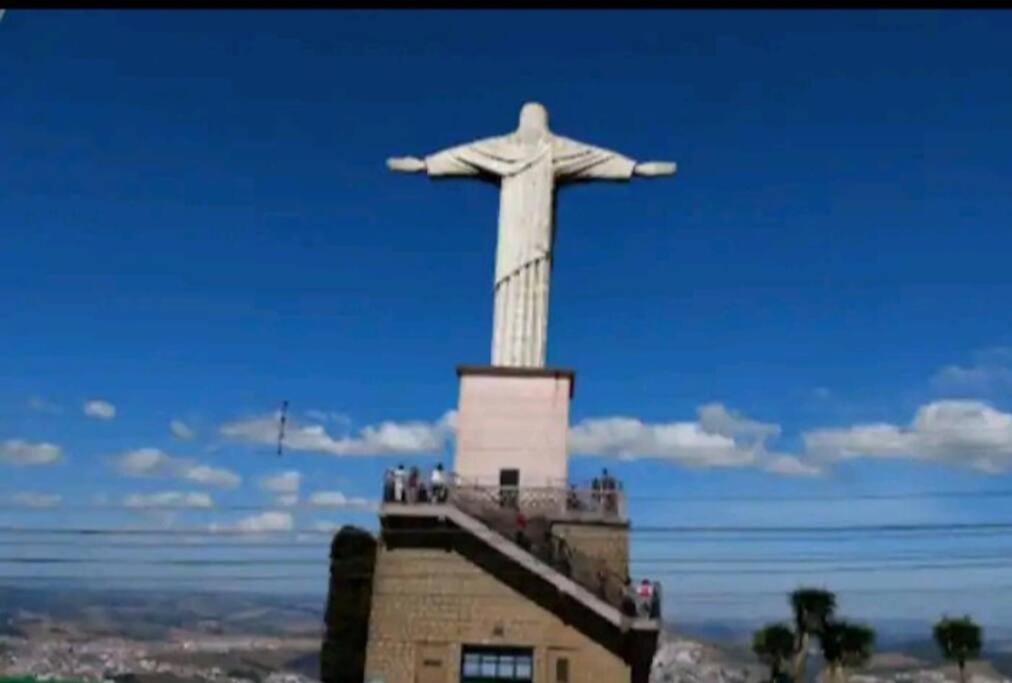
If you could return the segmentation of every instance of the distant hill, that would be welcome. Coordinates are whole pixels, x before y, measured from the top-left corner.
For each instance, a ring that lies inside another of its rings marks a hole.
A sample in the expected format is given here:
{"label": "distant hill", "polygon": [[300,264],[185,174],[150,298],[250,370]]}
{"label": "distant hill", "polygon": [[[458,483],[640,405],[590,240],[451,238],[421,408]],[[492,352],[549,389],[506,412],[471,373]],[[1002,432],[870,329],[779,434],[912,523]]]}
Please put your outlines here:
{"label": "distant hill", "polygon": [[73,624],[77,630],[93,637],[102,635],[121,636],[141,640],[162,639],[175,628],[219,634],[310,635],[322,632],[324,600],[317,596],[283,596],[246,593],[195,593],[191,592],[90,589],[66,589],[0,587],[0,627],[12,635],[26,635],[26,627],[41,618]]}

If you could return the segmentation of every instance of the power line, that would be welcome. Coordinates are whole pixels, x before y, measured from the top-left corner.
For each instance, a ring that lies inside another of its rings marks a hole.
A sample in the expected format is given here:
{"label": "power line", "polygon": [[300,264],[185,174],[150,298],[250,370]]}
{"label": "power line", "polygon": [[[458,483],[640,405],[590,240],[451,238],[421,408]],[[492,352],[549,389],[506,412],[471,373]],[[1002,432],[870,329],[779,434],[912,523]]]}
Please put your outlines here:
{"label": "power line", "polygon": [[[634,496],[624,496],[627,502],[663,503],[673,505],[685,503],[732,503],[736,502],[774,504],[781,504],[797,502],[849,502],[949,498],[953,499],[968,498],[1012,498],[1012,489],[993,489],[989,490],[943,490],[900,493],[876,493],[820,494],[780,496],[773,495],[751,496],[704,496],[678,495],[658,496],[654,495]],[[18,512],[51,512],[55,510],[97,511],[129,511],[133,512],[156,511],[197,512],[230,511],[275,511],[279,509],[278,505],[217,505],[205,507],[187,507],[176,505],[154,506],[133,506],[125,504],[56,504],[52,506],[10,503],[0,503],[0,510]],[[279,507],[288,510],[306,510],[376,511],[367,508],[335,507],[316,505],[309,502]]]}
{"label": "power line", "polygon": [[[871,564],[860,566],[856,564],[795,567],[743,567],[732,569],[662,567],[650,571],[652,578],[695,576],[784,575],[858,573],[871,574],[901,571],[910,572],[945,570],[970,570],[1004,568],[1008,566],[1008,557],[989,561],[950,561],[899,563],[889,565]],[[317,567],[323,570],[334,567],[335,563],[328,564],[326,560],[318,561],[294,559],[181,559],[87,558],[25,557],[0,559],[0,565],[57,565],[168,566],[182,568],[252,567],[279,566]],[[346,574],[342,578],[372,578],[390,580],[431,579],[432,572],[381,572],[372,573]],[[482,579],[473,571],[451,571],[439,571],[439,577]],[[521,568],[501,570],[502,573],[523,576],[529,575],[529,570]]]}
{"label": "power line", "polygon": [[[855,525],[766,526],[758,525],[730,526],[717,525],[707,526],[635,526],[628,529],[629,534],[667,535],[728,534],[761,534],[776,535],[901,533],[997,531],[1012,532],[1012,522],[1004,521],[988,522]],[[255,530],[232,528],[213,529],[201,528],[159,528],[155,529],[80,527],[42,527],[0,526],[0,534],[44,534],[89,536],[118,535],[188,536],[194,537],[219,536],[315,535],[333,535],[333,531],[314,528],[302,528]],[[386,535],[420,534],[425,535],[450,534],[461,534],[472,535],[470,531],[460,528],[438,527],[423,529],[385,529],[381,532]],[[496,531],[489,529],[489,533],[500,535]]]}

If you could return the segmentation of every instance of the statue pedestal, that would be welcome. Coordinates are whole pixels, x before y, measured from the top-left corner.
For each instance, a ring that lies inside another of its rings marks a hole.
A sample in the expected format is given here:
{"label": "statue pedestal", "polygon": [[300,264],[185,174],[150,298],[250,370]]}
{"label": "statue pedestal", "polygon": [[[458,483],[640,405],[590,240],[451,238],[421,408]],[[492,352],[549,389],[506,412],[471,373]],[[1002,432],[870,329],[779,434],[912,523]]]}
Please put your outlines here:
{"label": "statue pedestal", "polygon": [[565,369],[482,366],[460,366],[457,370],[460,383],[454,472],[465,482],[485,486],[566,487],[568,469],[567,437],[569,424],[569,406],[574,388],[574,371]]}

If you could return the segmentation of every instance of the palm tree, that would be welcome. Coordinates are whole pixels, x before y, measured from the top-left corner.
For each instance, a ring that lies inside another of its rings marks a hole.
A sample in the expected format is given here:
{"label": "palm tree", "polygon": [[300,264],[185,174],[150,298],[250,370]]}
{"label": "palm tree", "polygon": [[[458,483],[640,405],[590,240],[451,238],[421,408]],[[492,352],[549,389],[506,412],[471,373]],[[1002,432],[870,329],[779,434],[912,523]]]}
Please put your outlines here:
{"label": "palm tree", "polygon": [[836,595],[827,590],[815,588],[799,588],[789,596],[794,615],[795,625],[795,642],[794,681],[803,681],[808,649],[812,635],[820,636],[836,610]]}
{"label": "palm tree", "polygon": [[946,659],[956,662],[958,666],[962,683],[966,682],[965,665],[967,660],[977,658],[981,652],[983,635],[981,627],[974,622],[971,617],[967,616],[961,619],[951,619],[944,617],[933,627],[933,636],[943,655]]}
{"label": "palm tree", "polygon": [[784,679],[783,669],[789,662],[794,653],[795,637],[790,627],[782,623],[771,623],[753,633],[752,650],[761,661],[770,667],[770,682],[778,683]]}
{"label": "palm tree", "polygon": [[819,638],[823,656],[827,664],[827,681],[835,683],[846,681],[846,670],[865,665],[872,655],[875,638],[874,630],[869,627],[840,620],[831,620],[825,624]]}

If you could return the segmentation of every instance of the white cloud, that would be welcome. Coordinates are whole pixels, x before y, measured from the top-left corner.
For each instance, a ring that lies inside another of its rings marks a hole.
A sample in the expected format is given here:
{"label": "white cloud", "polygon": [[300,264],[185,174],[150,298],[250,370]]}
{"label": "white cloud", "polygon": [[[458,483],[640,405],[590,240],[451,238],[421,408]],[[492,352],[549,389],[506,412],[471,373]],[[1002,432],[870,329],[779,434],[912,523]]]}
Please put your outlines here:
{"label": "white cloud", "polygon": [[291,513],[282,511],[269,511],[244,518],[235,523],[223,525],[211,524],[211,531],[235,531],[243,533],[263,533],[291,531],[294,527],[294,521]]}
{"label": "white cloud", "polygon": [[205,465],[185,464],[180,471],[183,479],[203,485],[224,488],[235,488],[239,486],[242,480],[241,476],[229,470],[221,468],[216,468]]}
{"label": "white cloud", "polygon": [[779,425],[761,422],[747,418],[735,411],[729,410],[720,403],[711,403],[700,406],[697,410],[699,426],[707,433],[716,434],[750,442],[764,441],[765,439],[778,436],[781,430]]}
{"label": "white cloud", "polygon": [[184,422],[178,419],[174,419],[170,421],[170,432],[175,438],[186,441],[194,439],[196,435],[194,430]]}
{"label": "white cloud", "polygon": [[[786,460],[774,462],[776,455],[766,451],[766,442],[781,435],[781,426],[748,418],[716,402],[698,407],[698,420],[645,423],[636,418],[620,416],[587,419],[570,428],[569,447],[574,454],[618,457],[626,459],[649,457],[664,459],[691,467],[733,467],[760,466],[776,473],[794,475],[811,474],[812,467],[799,462],[791,466]],[[353,455],[411,455],[435,453],[442,450],[455,433],[457,413],[449,410],[437,421],[384,422],[363,428],[353,435],[330,434],[323,425],[287,423],[285,446],[292,451],[310,451],[342,456]],[[269,446],[276,444],[279,414],[269,415],[231,422],[220,427],[220,434],[228,439]],[[337,505],[348,505],[347,500],[335,499]],[[318,411],[307,411],[318,417],[327,417]]]}
{"label": "white cloud", "polygon": [[[415,421],[400,422],[386,421],[360,429],[355,435],[333,436],[320,424],[302,425],[289,419],[284,438],[285,449],[296,451],[309,451],[339,456],[378,455],[415,455],[437,453],[442,450],[453,432],[455,413],[451,411],[435,422]],[[260,445],[275,445],[278,437],[278,414],[230,422],[220,427],[220,434],[228,439]]]}
{"label": "white cloud", "polygon": [[260,488],[266,492],[276,494],[276,501],[278,505],[288,507],[296,505],[301,482],[301,473],[296,470],[288,470],[260,479]]}
{"label": "white cloud", "polygon": [[62,452],[59,446],[48,442],[32,443],[18,439],[11,439],[0,443],[0,463],[19,466],[37,466],[54,464],[62,459]]}
{"label": "white cloud", "polygon": [[189,492],[167,491],[153,494],[133,494],[124,498],[124,506],[132,508],[212,508],[214,503],[208,494],[200,492]]}
{"label": "white cloud", "polygon": [[789,455],[778,455],[769,460],[762,468],[769,472],[789,476],[818,476],[823,473],[820,468],[814,465],[804,462],[795,456]]}
{"label": "white cloud", "polygon": [[678,421],[647,423],[632,417],[612,417],[585,419],[571,428],[569,434],[569,451],[576,455],[595,455],[630,460],[640,458],[657,458],[688,467],[704,468],[756,467],[771,473],[788,476],[814,476],[822,472],[817,466],[803,461],[794,455],[772,452],[767,449],[767,442],[781,435],[780,425],[751,419],[718,403],[710,403],[698,407],[696,421]]}
{"label": "white cloud", "polygon": [[649,424],[632,417],[613,417],[586,419],[572,427],[569,434],[569,448],[574,454],[608,456],[630,459],[650,457],[668,460],[690,467],[737,467],[753,465],[765,454],[765,441],[780,434],[778,425],[751,420],[718,404],[705,404],[698,409],[698,421],[675,421]]}
{"label": "white cloud", "polygon": [[308,500],[310,505],[318,507],[370,510],[375,510],[378,506],[376,501],[358,497],[349,497],[338,491],[321,491],[313,493]]}
{"label": "white cloud", "polygon": [[1012,389],[1012,347],[996,347],[977,352],[972,364],[964,366],[952,364],[944,367],[936,373],[932,380],[935,387],[942,391],[971,393],[979,395],[1001,390]]}
{"label": "white cloud", "polygon": [[122,454],[114,463],[117,470],[123,475],[135,477],[160,476],[167,476],[172,469],[176,459],[175,459],[156,448],[141,448]]}
{"label": "white cloud", "polygon": [[103,400],[89,400],[84,403],[82,409],[84,414],[89,417],[102,420],[110,420],[115,418],[117,412],[115,405]]}
{"label": "white cloud", "polygon": [[288,470],[262,479],[260,483],[261,489],[267,492],[278,494],[295,494],[299,491],[301,479],[301,472],[294,470]]}
{"label": "white cloud", "polygon": [[176,478],[204,485],[225,488],[234,488],[240,485],[242,479],[238,474],[226,469],[212,467],[196,463],[190,460],[173,457],[156,448],[142,448],[127,452],[113,459],[113,466],[120,474],[130,477],[155,477]]}
{"label": "white cloud", "polygon": [[585,455],[612,456],[627,459],[650,457],[670,460],[686,466],[699,467],[730,467],[751,465],[757,457],[753,450],[740,448],[731,437],[706,432],[697,422],[675,422],[648,424],[632,417],[608,417],[583,420],[571,428],[569,436],[569,448],[574,454]]}
{"label": "white cloud", "polygon": [[29,398],[28,405],[30,409],[37,412],[49,414],[58,414],[62,413],[62,407],[57,404],[48,401],[42,397],[38,396],[33,396]]}
{"label": "white cloud", "polygon": [[48,508],[58,506],[62,500],[62,496],[55,494],[47,494],[32,492],[22,492],[11,495],[9,499],[12,504],[19,506],[34,508]]}
{"label": "white cloud", "polygon": [[317,422],[330,422],[342,429],[346,429],[350,428],[352,421],[348,415],[334,411],[312,410],[307,410],[305,413],[306,417]]}
{"label": "white cloud", "polygon": [[986,402],[975,400],[940,400],[921,406],[908,426],[900,426],[888,423],[861,424],[844,428],[815,430],[803,434],[806,454],[824,460],[843,460],[861,458],[904,458],[943,462],[971,467],[986,472],[1002,472],[1012,467],[1012,414],[999,411]]}

